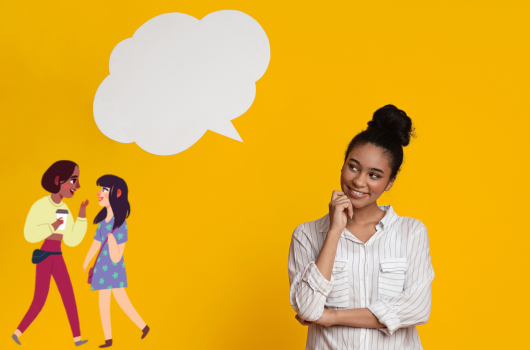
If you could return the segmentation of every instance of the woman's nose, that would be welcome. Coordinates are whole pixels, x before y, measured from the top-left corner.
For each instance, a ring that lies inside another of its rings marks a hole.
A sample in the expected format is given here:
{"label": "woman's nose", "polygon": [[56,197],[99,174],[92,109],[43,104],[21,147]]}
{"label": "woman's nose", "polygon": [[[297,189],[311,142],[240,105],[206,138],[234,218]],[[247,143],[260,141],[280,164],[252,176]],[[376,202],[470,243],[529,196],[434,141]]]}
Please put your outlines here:
{"label": "woman's nose", "polygon": [[360,189],[364,186],[364,181],[363,181],[361,176],[359,175],[355,177],[352,180],[353,183],[355,188]]}
{"label": "woman's nose", "polygon": [[79,189],[81,187],[80,184],[79,179],[76,183],[76,189]]}

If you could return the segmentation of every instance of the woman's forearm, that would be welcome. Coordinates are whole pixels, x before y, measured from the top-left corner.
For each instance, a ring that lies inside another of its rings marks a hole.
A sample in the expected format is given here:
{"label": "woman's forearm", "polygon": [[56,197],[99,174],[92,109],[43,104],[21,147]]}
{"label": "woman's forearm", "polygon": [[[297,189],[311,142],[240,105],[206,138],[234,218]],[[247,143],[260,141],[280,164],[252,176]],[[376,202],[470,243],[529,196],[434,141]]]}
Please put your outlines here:
{"label": "woman's forearm", "polygon": [[331,314],[330,317],[332,325],[340,325],[361,328],[384,328],[386,325],[381,324],[371,311],[366,308],[356,308],[358,309],[353,309],[332,311],[328,310]]}
{"label": "woman's forearm", "polygon": [[325,278],[329,281],[331,279],[332,271],[339,239],[340,239],[341,232],[335,232],[330,230],[327,234],[325,241],[322,247],[315,264],[322,275]]}

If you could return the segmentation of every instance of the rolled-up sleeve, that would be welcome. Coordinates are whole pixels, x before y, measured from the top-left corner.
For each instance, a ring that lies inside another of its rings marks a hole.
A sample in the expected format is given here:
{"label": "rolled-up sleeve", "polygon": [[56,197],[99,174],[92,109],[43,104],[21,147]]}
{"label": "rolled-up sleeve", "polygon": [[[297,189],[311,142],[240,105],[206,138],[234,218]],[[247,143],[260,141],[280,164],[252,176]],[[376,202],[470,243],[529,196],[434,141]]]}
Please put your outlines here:
{"label": "rolled-up sleeve", "polygon": [[295,312],[303,319],[309,321],[317,321],[322,315],[326,299],[330,292],[333,285],[333,276],[330,282],[323,277],[315,264],[316,254],[312,248],[310,239],[306,235],[304,231],[304,224],[297,227],[293,233],[290,246],[289,253],[288,265],[290,288],[290,302]]}
{"label": "rolled-up sleeve", "polygon": [[371,304],[368,308],[386,328],[380,328],[379,330],[389,335],[401,328],[410,327],[425,324],[429,319],[431,307],[431,287],[434,276],[434,271],[431,262],[428,236],[426,227],[421,223],[411,242],[409,261],[405,279],[404,291],[397,296],[393,297],[381,297]]}

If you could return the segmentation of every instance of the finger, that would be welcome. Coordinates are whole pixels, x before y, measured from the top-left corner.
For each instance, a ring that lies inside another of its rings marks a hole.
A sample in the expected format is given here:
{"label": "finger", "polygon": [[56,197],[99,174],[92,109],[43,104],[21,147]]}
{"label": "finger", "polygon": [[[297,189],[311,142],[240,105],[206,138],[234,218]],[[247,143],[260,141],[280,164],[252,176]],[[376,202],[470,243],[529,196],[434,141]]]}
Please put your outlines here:
{"label": "finger", "polygon": [[332,201],[333,201],[339,197],[340,196],[344,196],[344,192],[336,190],[334,190],[332,194],[331,202]]}
{"label": "finger", "polygon": [[338,198],[333,201],[332,203],[344,203],[349,202],[351,203],[350,199],[345,196],[342,196]]}
{"label": "finger", "polygon": [[348,212],[351,220],[353,217],[353,206],[350,200],[348,202]]}
{"label": "finger", "polygon": [[351,220],[353,217],[353,206],[350,200],[346,198],[343,200],[335,202],[335,208],[341,211],[345,211],[346,213],[350,218]]}
{"label": "finger", "polygon": [[351,202],[347,199],[340,199],[340,198],[331,204],[338,210],[344,210],[350,206],[351,206]]}

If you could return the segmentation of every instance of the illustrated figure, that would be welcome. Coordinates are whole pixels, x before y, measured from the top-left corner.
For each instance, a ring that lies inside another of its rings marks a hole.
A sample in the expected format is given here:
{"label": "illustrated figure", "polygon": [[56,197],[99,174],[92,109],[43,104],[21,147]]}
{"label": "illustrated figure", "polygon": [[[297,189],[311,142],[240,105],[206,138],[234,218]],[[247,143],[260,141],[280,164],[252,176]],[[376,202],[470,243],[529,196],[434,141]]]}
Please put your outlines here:
{"label": "illustrated figure", "polygon": [[133,306],[126,293],[127,282],[126,267],[123,256],[125,244],[128,240],[128,227],[125,219],[129,217],[130,211],[130,205],[128,199],[128,188],[125,180],[113,175],[104,175],[97,180],[97,185],[102,187],[98,193],[99,205],[103,207],[94,220],[94,224],[98,224],[93,243],[88,252],[83,267],[85,273],[89,263],[101,248],[101,252],[97,258],[92,276],[91,289],[99,291],[99,307],[106,343],[98,347],[103,348],[109,347],[113,345],[110,312],[111,293],[113,294],[120,307],[142,331],[141,339],[145,338],[150,329],[142,319]]}
{"label": "illustrated figure", "polygon": [[81,203],[77,220],[75,222],[69,209],[62,199],[71,198],[80,187],[79,177],[80,173],[78,165],[71,161],[61,160],[51,165],[44,174],[41,181],[43,188],[52,194],[39,200],[33,204],[27,217],[24,229],[24,235],[27,241],[34,243],[44,240],[41,249],[35,251],[32,259],[36,264],[36,278],[34,296],[30,307],[12,337],[18,345],[22,345],[19,339],[43,308],[48,295],[51,277],[53,276],[63,302],[74,338],[75,345],[80,346],[88,341],[81,339],[81,335],[77,308],[74,293],[68,271],[61,250],[61,243],[64,239],[66,246],[75,247],[83,240],[87,229],[86,210],[88,200]]}
{"label": "illustrated figure", "polygon": [[422,349],[416,326],[426,323],[430,315],[431,303],[431,284],[435,274],[430,261],[428,234],[425,225],[417,219],[397,215],[391,205],[378,206],[377,201],[384,191],[389,191],[393,185],[403,160],[403,147],[408,145],[413,132],[412,122],[405,112],[392,105],[387,105],[376,111],[366,129],[355,136],[347,148],[341,174],[341,191],[333,191],[328,214],[317,220],[299,225],[293,233],[289,252],[288,266],[291,304],[297,314],[296,319],[303,325],[309,326],[306,345],[306,349]]}

